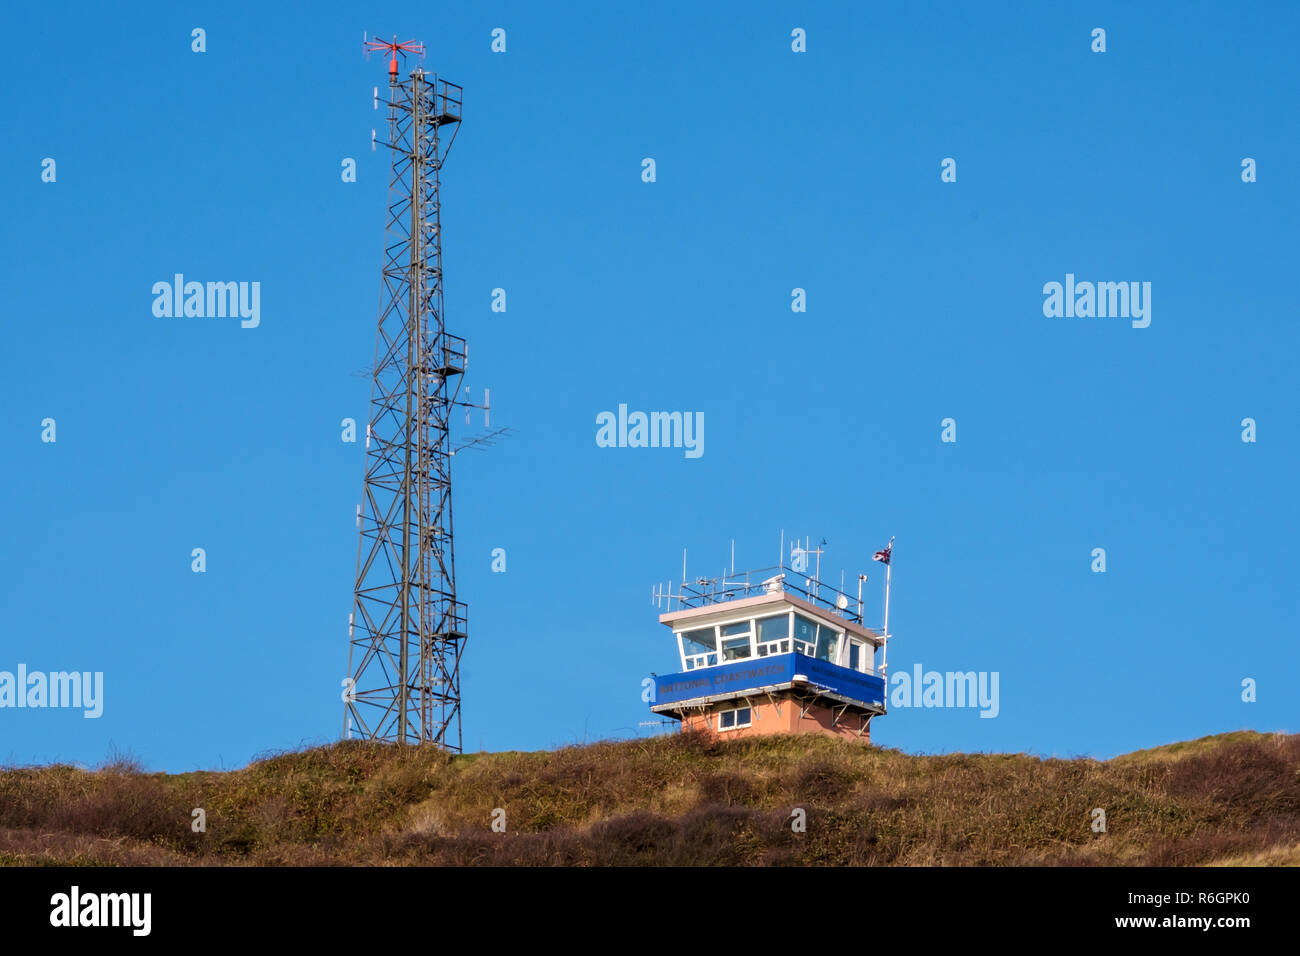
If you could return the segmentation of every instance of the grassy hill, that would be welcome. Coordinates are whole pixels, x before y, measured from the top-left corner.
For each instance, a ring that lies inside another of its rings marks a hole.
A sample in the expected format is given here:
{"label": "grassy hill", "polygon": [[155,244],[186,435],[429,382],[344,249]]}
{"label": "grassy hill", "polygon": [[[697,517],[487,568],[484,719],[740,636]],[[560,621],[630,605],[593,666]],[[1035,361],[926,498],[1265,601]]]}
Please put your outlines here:
{"label": "grassy hill", "polygon": [[[995,754],[920,756],[805,735],[716,742],[685,735],[559,749],[457,756],[354,742],[273,756],[236,771],[153,775],[122,761],[91,772],[68,766],[0,769],[0,863],[102,865],[206,864],[596,864],[1119,865],[1300,864],[1300,736],[1238,732],[1141,751],[1104,761]],[[1091,810],[1105,809],[1106,833],[1093,833]],[[193,809],[206,813],[206,833],[192,832]],[[806,833],[792,830],[794,808],[805,810]],[[505,833],[490,829],[497,808],[504,810]]]}

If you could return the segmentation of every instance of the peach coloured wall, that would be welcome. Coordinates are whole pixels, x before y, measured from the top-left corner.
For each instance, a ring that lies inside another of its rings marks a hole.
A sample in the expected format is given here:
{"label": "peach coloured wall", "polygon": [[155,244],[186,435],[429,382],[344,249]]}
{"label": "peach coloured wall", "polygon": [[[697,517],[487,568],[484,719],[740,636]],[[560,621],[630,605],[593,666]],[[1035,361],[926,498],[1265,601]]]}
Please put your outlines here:
{"label": "peach coloured wall", "polygon": [[801,708],[797,702],[788,699],[779,701],[779,706],[765,699],[761,703],[755,698],[752,707],[753,713],[750,727],[718,731],[718,709],[731,709],[732,704],[716,705],[707,712],[691,711],[682,719],[681,731],[697,730],[712,734],[724,739],[788,733],[819,733],[869,743],[869,730],[858,733],[860,722],[859,715],[850,710],[844,714],[836,725],[832,726],[832,711],[824,706],[810,707],[806,715],[801,716]]}

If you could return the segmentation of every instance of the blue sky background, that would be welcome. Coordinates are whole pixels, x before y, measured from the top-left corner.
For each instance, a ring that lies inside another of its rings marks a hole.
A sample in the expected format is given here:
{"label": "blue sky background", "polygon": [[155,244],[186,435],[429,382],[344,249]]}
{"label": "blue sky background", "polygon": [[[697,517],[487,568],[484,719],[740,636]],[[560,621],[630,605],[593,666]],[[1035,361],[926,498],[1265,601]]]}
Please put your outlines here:
{"label": "blue sky background", "polygon": [[[366,419],[379,283],[388,155],[369,150],[372,86],[386,82],[383,58],[361,56],[362,31],[426,41],[425,67],[465,87],[465,122],[443,173],[448,328],[471,340],[471,387],[493,389],[494,421],[519,431],[499,446],[455,459],[458,582],[472,621],[462,683],[466,750],[532,749],[648,733],[640,679],[675,667],[673,644],[648,597],[653,582],[679,578],[683,546],[694,576],[737,566],[773,564],[781,533],[827,539],[826,578],[880,571],[870,554],[896,534],[892,668],[999,671],[1002,711],[896,709],[872,725],[875,742],[912,752],[1013,751],[1097,757],[1232,729],[1297,730],[1297,242],[1297,8],[1291,4],[940,4],[368,5],[336,2],[299,6],[45,4],[6,11],[4,191],[3,501],[1,669],[104,671],[106,712],[0,710],[0,762],[99,761],[117,747],[163,770],[240,766],[261,752],[338,738],[356,554],[363,446],[339,441],[342,418]],[[261,322],[153,317],[151,285],[179,271],[191,279],[260,281]],[[1044,318],[1042,285],[1065,277],[1152,282],[1152,321]],[[704,412],[704,451],[597,448],[595,416],[618,407]],[[507,54],[489,51],[492,28],[507,29]],[[958,182],[940,183],[942,158],[957,159]],[[1241,182],[1241,158],[1257,159],[1258,183]],[[807,314],[790,312],[792,288],[807,289]],[[57,444],[40,442],[42,418],[57,419]],[[358,160],[358,183],[340,181],[342,158]],[[1107,53],[1090,52],[1091,29],[1107,29]],[[508,312],[490,312],[492,288],[507,289]],[[957,443],[940,443],[942,418],[957,420]],[[207,573],[190,572],[192,548],[207,549]],[[1107,549],[1107,573],[1090,572],[1092,548]],[[790,52],[792,28],[806,29],[808,53]],[[193,27],[207,29],[207,53],[190,52]],[[1245,416],[1258,421],[1258,443],[1240,441]],[[490,572],[494,547],[507,549],[507,573]],[[57,183],[40,182],[45,156],[57,160]],[[640,181],[645,156],[657,160],[657,183]],[[1245,677],[1258,680],[1258,702],[1240,700]]]}

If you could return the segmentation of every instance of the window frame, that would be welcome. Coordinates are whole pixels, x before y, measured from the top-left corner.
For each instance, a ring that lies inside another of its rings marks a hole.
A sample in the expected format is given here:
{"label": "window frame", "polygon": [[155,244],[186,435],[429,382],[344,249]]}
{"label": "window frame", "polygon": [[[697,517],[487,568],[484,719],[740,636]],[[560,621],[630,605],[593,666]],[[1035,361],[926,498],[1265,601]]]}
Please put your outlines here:
{"label": "window frame", "polygon": [[[781,612],[753,618],[753,630],[755,646],[755,655],[759,657],[765,657],[788,653],[792,650],[791,631],[791,612]],[[785,626],[783,635],[775,638],[762,638],[761,633],[761,625],[765,622],[780,620],[784,619]]]}
{"label": "window frame", "polygon": [[[840,666],[840,656],[843,651],[847,630],[838,628],[817,619],[816,623],[817,627],[813,658],[835,665]],[[818,654],[822,640],[822,633],[823,629],[833,635],[834,649],[828,657],[822,658]]]}
{"label": "window frame", "polygon": [[[746,660],[757,657],[755,642],[756,631],[754,618],[744,618],[725,623],[717,624],[719,664],[733,661]],[[724,644],[730,642],[734,644],[743,638],[746,642],[747,653],[743,655],[729,658],[725,656]],[[738,627],[744,625],[744,632],[725,633],[725,629]]]}
{"label": "window frame", "polygon": [[[874,655],[877,645],[850,633],[847,628],[840,628],[817,617],[811,617],[791,607],[788,611],[760,615],[752,613],[723,619],[713,624],[693,627],[687,626],[674,631],[683,670],[689,671],[718,666],[742,660],[761,658],[794,652],[849,669],[847,642],[855,642],[859,648],[859,672],[874,674]],[[691,632],[713,630],[714,651],[688,655],[685,648],[685,636]],[[761,641],[759,623],[777,619],[786,617],[785,637]],[[746,657],[724,658],[722,643],[728,640],[733,641],[748,636],[749,652]],[[819,639],[822,629],[835,634],[836,648],[833,658],[825,659],[817,657]],[[809,643],[795,636],[796,619],[802,619],[813,626],[813,641]],[[724,629],[739,625],[747,626],[747,633],[725,635]]]}
{"label": "window frame", "polygon": [[[809,657],[816,658],[817,636],[820,621],[791,610],[791,629],[792,649]],[[813,639],[811,643],[795,635],[795,629],[796,623],[799,618],[812,626],[812,635]]]}
{"label": "window frame", "polygon": [[[735,707],[718,710],[718,733],[747,728],[753,726],[753,707],[749,703],[741,707]],[[728,714],[733,715],[733,725],[724,727],[722,722],[723,716]],[[742,724],[739,720],[739,713],[743,710],[749,712],[749,719]]]}
{"label": "window frame", "polygon": [[[685,650],[685,640],[687,634],[710,629],[709,626],[691,628],[675,632],[679,650],[679,657],[684,671],[689,671],[717,665],[720,661],[719,630],[717,625],[712,625],[713,635],[713,650],[701,653],[687,654]],[[714,658],[712,662],[707,661],[710,656]],[[699,662],[699,658],[705,658],[703,662]]]}

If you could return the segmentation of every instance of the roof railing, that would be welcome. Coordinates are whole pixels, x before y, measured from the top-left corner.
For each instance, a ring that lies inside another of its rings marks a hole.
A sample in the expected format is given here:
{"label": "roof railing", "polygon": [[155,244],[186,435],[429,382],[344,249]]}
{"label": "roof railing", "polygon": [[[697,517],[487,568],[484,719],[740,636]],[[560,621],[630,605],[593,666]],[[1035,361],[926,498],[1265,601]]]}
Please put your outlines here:
{"label": "roof railing", "polygon": [[739,572],[712,579],[700,578],[682,584],[681,593],[677,597],[682,608],[695,608],[769,594],[788,593],[855,623],[862,624],[863,618],[859,598],[816,579],[814,575],[782,565]]}

